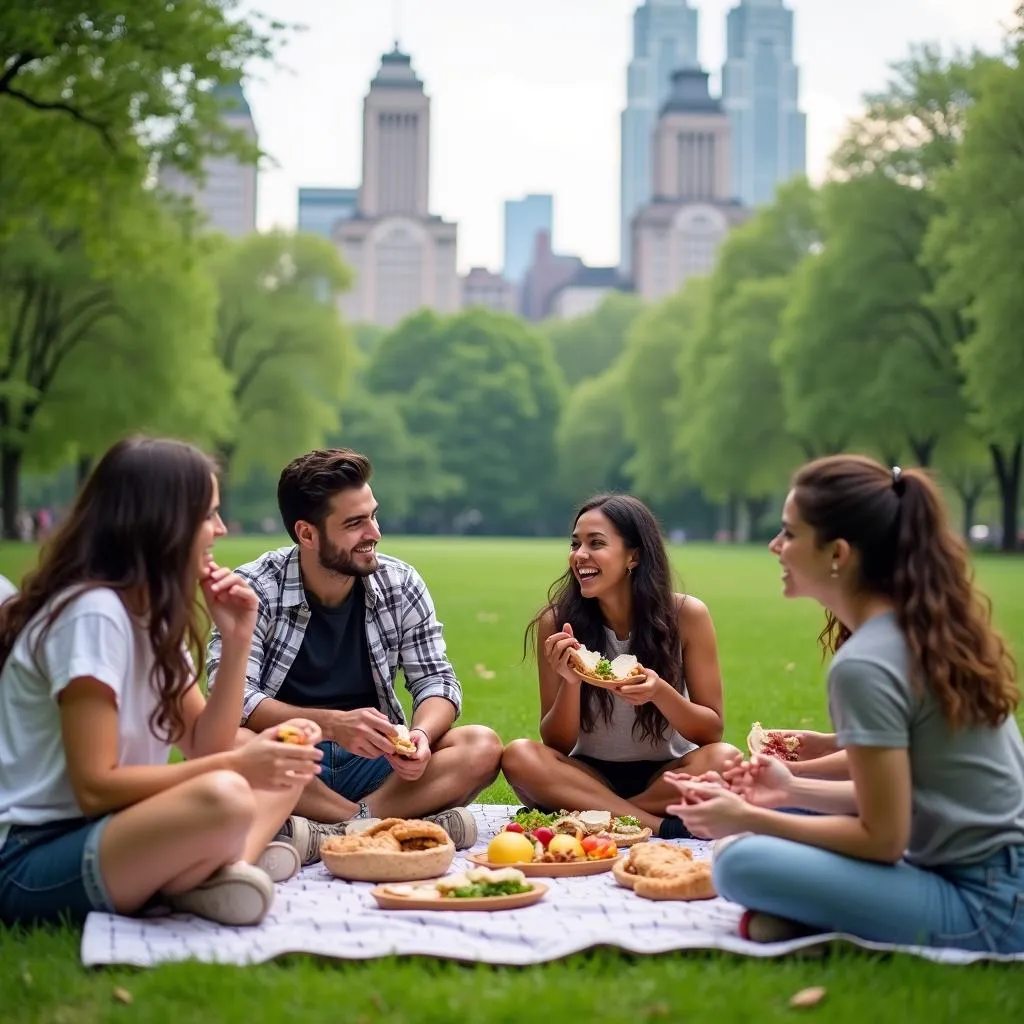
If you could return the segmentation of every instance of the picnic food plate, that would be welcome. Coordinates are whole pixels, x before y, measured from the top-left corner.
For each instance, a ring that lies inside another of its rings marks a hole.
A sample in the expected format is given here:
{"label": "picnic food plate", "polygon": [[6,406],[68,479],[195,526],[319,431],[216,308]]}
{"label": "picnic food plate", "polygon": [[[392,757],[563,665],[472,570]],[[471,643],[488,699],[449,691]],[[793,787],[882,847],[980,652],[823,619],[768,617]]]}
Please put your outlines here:
{"label": "picnic food plate", "polygon": [[627,684],[641,682],[644,678],[643,668],[639,665],[635,656],[623,654],[611,660],[607,659],[601,652],[589,651],[584,645],[569,653],[569,668],[580,680],[595,686],[610,689],[614,689]]}
{"label": "picnic food plate", "polygon": [[[546,877],[551,878],[591,876],[609,871],[622,857],[562,862],[551,862],[535,861],[527,863],[514,863],[514,867],[528,877]],[[486,853],[469,855],[467,859],[477,866],[494,869],[506,866],[488,861]]]}
{"label": "picnic food plate", "polygon": [[334,877],[348,881],[383,882],[407,882],[436,878],[447,871],[455,855],[455,847],[446,832],[434,823],[420,820],[390,818],[379,822],[362,832],[351,835],[330,837],[321,844],[321,861]]}
{"label": "picnic food plate", "polygon": [[[543,883],[527,882],[523,873],[517,869],[507,867],[497,871],[478,867],[465,873],[416,884],[394,884],[375,887],[370,893],[380,908],[385,910],[456,911],[490,911],[519,909],[539,902],[549,890]],[[510,886],[524,890],[508,893],[496,892],[492,895],[451,895],[456,891],[470,892],[474,889],[502,889]]]}
{"label": "picnic food plate", "polygon": [[711,899],[718,896],[711,879],[711,866],[709,861],[695,861],[689,849],[666,843],[631,850],[627,858],[620,858],[613,867],[613,876],[618,884],[633,891],[640,897],[651,900],[692,901]]}

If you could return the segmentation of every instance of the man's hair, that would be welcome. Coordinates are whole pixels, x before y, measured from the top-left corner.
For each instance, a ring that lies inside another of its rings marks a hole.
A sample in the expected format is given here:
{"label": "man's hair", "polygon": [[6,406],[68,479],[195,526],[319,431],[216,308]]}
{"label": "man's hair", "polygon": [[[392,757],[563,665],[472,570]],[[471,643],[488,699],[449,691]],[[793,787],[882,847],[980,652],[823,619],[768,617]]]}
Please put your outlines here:
{"label": "man's hair", "polygon": [[331,449],[317,449],[295,459],[285,467],[280,476],[277,491],[278,505],[283,524],[293,542],[297,542],[296,525],[299,521],[309,522],[320,531],[330,510],[331,498],[345,490],[360,487],[368,483],[372,473],[372,466],[368,458],[349,449],[335,448]]}

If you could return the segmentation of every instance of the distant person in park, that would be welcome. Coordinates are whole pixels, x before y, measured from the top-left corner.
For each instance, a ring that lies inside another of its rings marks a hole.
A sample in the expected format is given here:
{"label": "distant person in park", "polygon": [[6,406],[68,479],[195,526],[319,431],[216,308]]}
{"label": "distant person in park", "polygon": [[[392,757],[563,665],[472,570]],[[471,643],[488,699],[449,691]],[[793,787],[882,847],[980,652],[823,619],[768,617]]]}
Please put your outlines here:
{"label": "distant person in park", "polygon": [[[633,817],[665,839],[685,836],[680,820],[665,811],[678,792],[661,777],[668,768],[695,774],[719,770],[740,752],[723,741],[723,689],[714,627],[707,607],[695,597],[674,592],[668,555],[655,517],[639,499],[624,494],[591,498],[577,513],[572,532],[567,571],[553,584],[546,604],[527,630],[537,649],[540,695],[540,743],[520,738],[507,746],[501,765],[506,777],[524,804],[550,809],[599,809]],[[569,665],[569,657],[581,644],[612,659],[625,652],[635,656],[645,671],[641,680],[611,690],[582,682]]]}
{"label": "distant person in park", "polygon": [[[0,918],[4,925],[83,920],[90,911],[132,914],[155,902],[229,925],[258,924],[273,900],[272,877],[281,881],[299,869],[292,847],[270,844],[321,760],[316,746],[286,746],[267,734],[240,745],[238,723],[257,603],[247,583],[212,560],[211,545],[225,532],[218,513],[218,489],[213,463],[198,450],[175,441],[138,438],[119,442],[100,460],[19,593],[0,606]],[[223,638],[215,692],[207,702],[197,682],[207,623],[196,590]],[[298,721],[311,742],[320,738],[314,723]],[[189,759],[168,764],[172,743]]]}
{"label": "distant person in park", "polygon": [[[410,564],[376,552],[380,536],[369,459],[349,449],[315,450],[292,461],[281,473],[278,486],[278,509],[293,545],[270,551],[238,570],[258,595],[259,611],[248,665],[243,719],[248,728],[261,731],[300,714],[314,720],[323,733],[321,777],[311,781],[279,838],[293,843],[305,864],[318,860],[322,839],[361,827],[376,817],[428,817],[445,829],[460,850],[475,843],[478,828],[466,805],[497,777],[503,743],[493,730],[476,725],[452,728],[462,706],[462,688],[447,655],[441,626],[425,582]],[[407,724],[394,687],[399,670],[412,697],[411,739],[416,753],[401,757],[395,753],[395,724]],[[209,665],[214,671],[222,658],[222,638],[215,628],[209,647]]]}
{"label": "distant person in park", "polygon": [[[758,942],[832,930],[882,942],[944,946],[999,953],[1024,952],[1024,747],[1014,713],[1020,699],[1015,663],[1003,640],[992,628],[989,603],[973,586],[965,547],[948,521],[937,489],[923,470],[891,470],[865,457],[835,456],[809,463],[797,473],[784,507],[782,531],[770,544],[782,567],[785,596],[813,598],[827,610],[823,643],[835,654],[828,673],[829,706],[838,744],[847,756],[851,782],[795,779],[783,761],[759,756],[724,773],[730,789],[695,780],[677,780],[683,799],[671,808],[693,829],[727,839],[716,848],[713,878],[719,894],[748,908],[741,931]],[[808,817],[773,810],[794,805],[825,813]]]}

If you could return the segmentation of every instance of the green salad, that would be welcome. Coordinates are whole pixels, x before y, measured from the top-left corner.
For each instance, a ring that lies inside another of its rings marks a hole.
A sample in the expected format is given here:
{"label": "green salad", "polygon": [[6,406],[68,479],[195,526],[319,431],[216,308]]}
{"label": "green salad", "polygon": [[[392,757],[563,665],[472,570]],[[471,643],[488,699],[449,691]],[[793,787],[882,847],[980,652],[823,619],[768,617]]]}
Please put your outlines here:
{"label": "green salad", "polygon": [[446,898],[475,898],[514,895],[531,891],[533,886],[519,881],[508,880],[497,882],[478,882],[471,885],[448,891],[444,894]]}
{"label": "green salad", "polygon": [[545,813],[538,810],[517,811],[512,820],[519,824],[523,828],[525,832],[530,832],[540,827],[552,825],[561,815],[556,813]]}

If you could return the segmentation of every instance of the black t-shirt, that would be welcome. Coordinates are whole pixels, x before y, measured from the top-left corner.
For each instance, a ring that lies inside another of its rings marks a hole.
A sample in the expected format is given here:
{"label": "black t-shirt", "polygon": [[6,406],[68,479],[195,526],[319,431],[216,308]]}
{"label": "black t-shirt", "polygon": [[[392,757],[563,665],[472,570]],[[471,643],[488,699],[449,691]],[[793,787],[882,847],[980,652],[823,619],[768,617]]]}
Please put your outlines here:
{"label": "black t-shirt", "polygon": [[325,607],[307,593],[310,616],[300,648],[276,697],[280,701],[300,707],[313,707],[345,711],[378,706],[379,700],[371,672],[365,632],[365,594],[362,579],[357,579],[348,598],[338,607]]}

